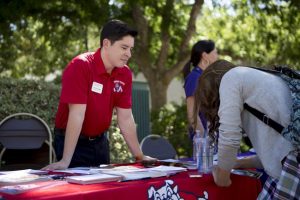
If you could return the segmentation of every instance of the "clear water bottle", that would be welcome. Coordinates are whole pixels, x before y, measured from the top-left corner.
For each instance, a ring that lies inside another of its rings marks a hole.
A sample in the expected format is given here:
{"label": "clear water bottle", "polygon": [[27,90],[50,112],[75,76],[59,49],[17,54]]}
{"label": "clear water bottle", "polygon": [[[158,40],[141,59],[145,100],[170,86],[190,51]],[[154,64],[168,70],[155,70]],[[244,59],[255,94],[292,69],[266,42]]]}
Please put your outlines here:
{"label": "clear water bottle", "polygon": [[213,163],[214,147],[212,146],[212,142],[210,138],[205,133],[204,136],[199,139],[199,146],[197,154],[197,167],[199,172],[202,173],[211,173],[213,165]]}
{"label": "clear water bottle", "polygon": [[193,138],[193,159],[196,163],[197,161],[197,157],[198,157],[197,155],[199,151],[200,145],[201,140],[199,139],[201,139],[200,130],[196,130]]}

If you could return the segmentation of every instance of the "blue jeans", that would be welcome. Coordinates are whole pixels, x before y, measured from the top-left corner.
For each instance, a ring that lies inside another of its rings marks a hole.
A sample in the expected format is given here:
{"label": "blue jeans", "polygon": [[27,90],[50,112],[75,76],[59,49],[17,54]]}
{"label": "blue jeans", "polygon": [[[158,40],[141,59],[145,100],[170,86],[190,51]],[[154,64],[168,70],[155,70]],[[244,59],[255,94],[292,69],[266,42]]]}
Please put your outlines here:
{"label": "blue jeans", "polygon": [[[106,133],[104,133],[99,136],[96,137],[91,140],[87,137],[80,135],[69,167],[95,167],[93,166],[99,167],[100,164],[109,164],[110,162],[109,149],[109,142],[106,136]],[[54,132],[55,136],[54,141],[54,147],[57,159],[57,160],[61,160],[62,158],[64,147],[64,143],[65,135],[64,130],[60,129],[55,129]]]}

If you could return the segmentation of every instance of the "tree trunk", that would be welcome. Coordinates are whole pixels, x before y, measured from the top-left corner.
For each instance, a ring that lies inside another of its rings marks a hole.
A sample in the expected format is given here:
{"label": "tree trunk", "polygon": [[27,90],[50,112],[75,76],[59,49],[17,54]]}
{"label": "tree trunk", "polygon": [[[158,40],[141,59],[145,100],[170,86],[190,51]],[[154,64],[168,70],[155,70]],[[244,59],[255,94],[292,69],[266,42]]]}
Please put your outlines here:
{"label": "tree trunk", "polygon": [[169,83],[167,83],[164,81],[159,77],[153,79],[152,78],[148,79],[149,86],[150,90],[151,102],[151,110],[157,110],[166,104],[167,100],[167,90]]}
{"label": "tree trunk", "polygon": [[84,41],[84,45],[87,52],[89,51],[88,41],[89,43],[88,38],[88,26],[83,26],[84,28],[83,29]]}
{"label": "tree trunk", "polygon": [[[174,16],[175,10],[172,10],[176,1],[172,0],[167,0],[164,5],[164,8],[160,9],[162,20],[159,26],[161,31],[155,32],[152,24],[146,16],[143,6],[141,6],[136,3],[131,4],[133,21],[139,32],[139,37],[136,43],[136,47],[137,51],[133,55],[139,69],[139,71],[143,73],[149,84],[150,90],[152,110],[158,110],[167,103],[167,88],[173,78],[179,75],[183,67],[189,59],[190,52],[189,43],[196,30],[196,20],[203,4],[203,0],[197,0],[191,5],[190,17],[186,24],[181,27],[177,26],[176,21],[174,21]],[[176,32],[182,32],[180,39],[175,45],[171,42],[174,37]],[[158,48],[153,51],[153,44]],[[170,58],[176,58],[171,61]]]}

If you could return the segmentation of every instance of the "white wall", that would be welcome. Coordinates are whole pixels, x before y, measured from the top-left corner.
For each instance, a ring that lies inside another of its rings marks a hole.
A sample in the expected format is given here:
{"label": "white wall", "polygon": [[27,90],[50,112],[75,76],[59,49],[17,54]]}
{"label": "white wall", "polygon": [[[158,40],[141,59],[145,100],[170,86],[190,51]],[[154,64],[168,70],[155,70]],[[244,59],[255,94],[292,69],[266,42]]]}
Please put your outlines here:
{"label": "white wall", "polygon": [[[174,78],[169,85],[167,92],[167,103],[174,102],[181,104],[184,99],[185,99],[185,95],[183,87],[183,83],[177,78]],[[141,73],[137,74],[133,79],[133,81],[147,82],[143,74]],[[151,98],[150,101],[151,103]]]}

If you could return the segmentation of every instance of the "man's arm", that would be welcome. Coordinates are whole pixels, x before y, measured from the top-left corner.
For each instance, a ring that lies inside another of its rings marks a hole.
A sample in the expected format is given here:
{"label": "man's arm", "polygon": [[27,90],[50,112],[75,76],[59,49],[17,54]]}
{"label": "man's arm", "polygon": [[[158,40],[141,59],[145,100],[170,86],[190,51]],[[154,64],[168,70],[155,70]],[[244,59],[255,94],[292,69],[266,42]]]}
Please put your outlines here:
{"label": "man's arm", "polygon": [[[191,126],[194,126],[193,119],[194,121],[193,117],[194,103],[195,99],[194,96],[190,96],[186,98],[187,108],[188,121]],[[200,119],[199,114],[197,117],[196,128],[196,130],[200,130],[201,133],[204,134],[204,128]]]}
{"label": "man's arm", "polygon": [[134,119],[132,113],[132,109],[125,109],[117,107],[117,121],[122,134],[131,152],[137,161],[146,160],[146,161],[151,160],[156,160],[152,158],[144,155],[140,148],[137,136],[136,127]]}
{"label": "man's arm", "polygon": [[61,160],[55,163],[49,165],[43,168],[44,169],[49,170],[60,169],[64,169],[68,168],[69,165],[73,156],[74,151],[82,128],[82,126],[84,119],[86,107],[86,104],[70,104],[69,107],[69,113],[67,125],[65,135],[64,147],[63,156]]}

